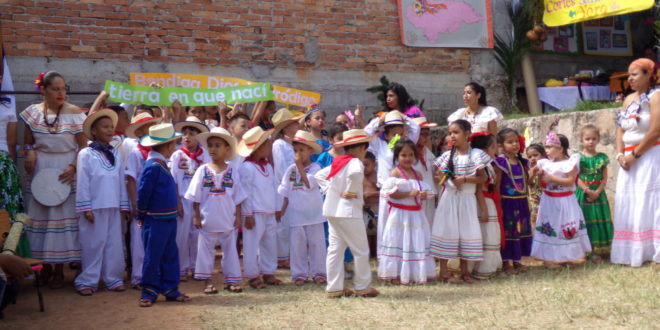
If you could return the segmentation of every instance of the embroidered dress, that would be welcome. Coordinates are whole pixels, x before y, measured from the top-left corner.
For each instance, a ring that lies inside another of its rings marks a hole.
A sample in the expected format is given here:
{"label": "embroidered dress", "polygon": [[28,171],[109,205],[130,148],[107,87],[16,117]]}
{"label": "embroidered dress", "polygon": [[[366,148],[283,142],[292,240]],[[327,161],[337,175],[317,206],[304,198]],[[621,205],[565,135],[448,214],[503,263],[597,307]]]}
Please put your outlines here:
{"label": "embroidered dress", "polygon": [[500,187],[501,202],[503,215],[503,224],[505,235],[505,246],[501,253],[503,261],[509,261],[520,262],[522,257],[530,255],[532,244],[532,230],[530,218],[529,204],[527,198],[527,188],[525,168],[528,161],[524,160],[522,165],[518,160],[515,164],[511,164],[505,156],[496,157],[495,164],[502,173]]}
{"label": "embroidered dress", "polygon": [[[544,192],[541,198],[532,247],[531,256],[545,261],[564,262],[583,260],[586,253],[590,252],[591,248],[582,211],[574,194],[575,186],[568,187],[553,183],[545,184]],[[566,178],[567,174],[579,165],[579,154],[574,154],[570,159],[556,162],[545,159],[538,160],[539,168],[550,175]]]}
{"label": "embroidered dress", "polygon": [[[612,263],[623,264],[637,267],[649,260],[660,264],[660,207],[658,207],[660,199],[660,145],[656,144],[645,152],[632,166],[628,171],[620,169],[617,176],[614,216],[614,234],[610,259]],[[623,142],[627,149],[626,154],[630,154],[635,146],[640,143],[649,130],[651,119],[649,100],[659,90],[655,89],[643,95],[641,102],[634,102],[624,111],[619,116],[619,125],[624,129]]]}
{"label": "embroidered dress", "polygon": [[[609,203],[605,191],[601,193],[597,200],[588,202],[585,194],[582,189],[576,189],[576,195],[584,216],[590,241],[594,252],[599,254],[604,253],[609,253],[613,235],[613,227],[611,219]],[[590,189],[595,190],[599,187],[603,178],[603,171],[609,163],[608,156],[602,153],[599,153],[592,157],[581,154],[580,163],[580,178]]]}
{"label": "embroidered dress", "polygon": [[487,216],[486,221],[480,220],[480,226],[482,235],[484,254],[483,261],[479,261],[475,266],[473,272],[475,278],[482,279],[486,279],[496,275],[498,269],[502,268],[501,243],[502,239],[501,226],[496,203],[499,199],[496,191],[488,192],[489,185],[494,184],[495,178],[495,172],[490,163],[485,169],[489,174],[489,180],[483,186],[483,192],[485,200]]}
{"label": "embroidered dress", "polygon": [[[423,202],[417,198],[409,197],[402,199],[394,199],[389,196],[396,192],[409,192],[413,190],[425,191],[431,193],[431,188],[424,182],[418,177],[411,179],[406,178],[402,179],[391,177],[387,180],[381,192],[387,200],[389,212],[386,225],[384,229],[379,257],[378,274],[379,279],[399,279],[402,284],[416,283],[423,284],[436,276],[435,263],[429,253],[430,241],[430,228],[423,209]],[[401,173],[406,176],[402,169]]]}
{"label": "embroidered dress", "polygon": [[[47,263],[56,264],[80,261],[80,248],[78,236],[78,217],[75,210],[75,189],[72,189],[70,195],[62,204],[52,207],[44,206],[32,198],[29,182],[26,194],[26,206],[31,222],[26,228],[32,251],[32,257],[43,260]],[[45,123],[41,105],[33,104],[20,113],[20,117],[31,129],[35,141],[34,145],[37,155],[35,174],[43,169],[52,168],[63,170],[76,161],[77,145],[75,135],[83,132],[83,124],[85,117],[84,113],[70,114],[61,114],[53,134]],[[56,115],[48,115],[48,123],[54,122]]]}
{"label": "embroidered dress", "polygon": [[468,115],[466,112],[467,108],[462,108],[457,110],[448,117],[448,123],[450,124],[454,121],[461,119],[467,120],[472,126],[471,132],[474,133],[488,131],[488,123],[494,120],[499,123],[504,118],[500,112],[497,108],[491,106],[487,106],[481,110],[478,114],[474,115]]}
{"label": "embroidered dress", "polygon": [[[483,244],[481,231],[478,218],[476,196],[476,184],[464,183],[458,190],[451,179],[446,181],[446,189],[442,195],[435,213],[435,217],[432,230],[430,252],[433,257],[446,259],[483,260]],[[453,158],[455,176],[475,176],[478,169],[483,169],[491,162],[491,158],[485,153],[478,149],[471,149],[466,155],[460,155],[457,151]],[[451,151],[447,151],[437,159],[435,164],[441,171],[447,169]]]}

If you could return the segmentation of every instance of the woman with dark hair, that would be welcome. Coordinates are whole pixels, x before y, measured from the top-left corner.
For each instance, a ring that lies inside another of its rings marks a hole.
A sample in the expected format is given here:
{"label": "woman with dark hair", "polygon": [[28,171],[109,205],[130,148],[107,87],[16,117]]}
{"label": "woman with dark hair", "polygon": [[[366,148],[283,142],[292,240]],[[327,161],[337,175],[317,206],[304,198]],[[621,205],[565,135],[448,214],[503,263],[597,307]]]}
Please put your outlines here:
{"label": "woman with dark hair", "polygon": [[487,105],[486,96],[486,91],[484,87],[474,82],[471,82],[465,85],[463,92],[463,101],[466,107],[457,110],[448,117],[448,123],[461,119],[467,120],[472,126],[472,133],[487,131],[494,135],[498,134],[497,123],[504,118],[497,108]]}
{"label": "woman with dark hair", "polygon": [[[60,170],[59,180],[63,183],[75,186],[77,152],[88,144],[83,132],[83,123],[86,115],[76,106],[65,101],[69,87],[58,72],[51,71],[39,75],[35,83],[44,97],[44,102],[31,105],[19,114],[25,124],[24,135],[24,148],[26,155],[24,167],[30,178],[44,169],[55,169]],[[50,284],[51,288],[60,288],[64,286],[63,263],[80,262],[80,247],[78,237],[78,217],[75,210],[75,188],[70,193],[63,202],[55,206],[47,206],[32,197],[32,191],[28,191],[26,202],[28,214],[32,220],[26,229],[34,258],[41,259],[46,263],[42,278],[46,282],[52,271],[51,265],[55,265],[55,271]]]}
{"label": "woman with dark hair", "polygon": [[396,83],[391,83],[389,87],[384,91],[387,108],[387,112],[394,110],[397,110],[411,118],[424,117],[425,116],[421,109],[414,104],[414,100],[412,99],[403,85]]}
{"label": "woman with dark hair", "polygon": [[615,198],[614,221],[614,235],[611,252],[611,263],[624,264],[637,267],[648,261],[660,263],[660,193],[660,93],[652,87],[657,80],[654,61],[647,59],[638,59],[631,63],[628,70],[629,74],[628,80],[634,93],[628,95],[618,116],[618,125],[616,139],[616,146],[619,153],[616,158],[622,168],[618,173]]}

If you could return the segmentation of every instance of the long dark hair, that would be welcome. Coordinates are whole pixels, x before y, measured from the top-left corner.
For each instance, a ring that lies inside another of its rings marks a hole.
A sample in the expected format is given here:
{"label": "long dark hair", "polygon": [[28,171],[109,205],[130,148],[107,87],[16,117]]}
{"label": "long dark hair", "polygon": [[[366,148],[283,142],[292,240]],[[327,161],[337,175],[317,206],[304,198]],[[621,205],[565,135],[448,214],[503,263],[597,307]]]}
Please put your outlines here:
{"label": "long dark hair", "polygon": [[[403,113],[410,107],[414,105],[414,100],[410,96],[404,86],[398,83],[394,82],[389,85],[389,86],[384,92],[384,96],[386,100],[387,96],[387,92],[390,91],[397,95],[399,111]],[[392,108],[387,110],[393,110]]]}
{"label": "long dark hair", "polygon": [[[514,133],[518,139],[520,136],[516,130],[509,128],[505,128],[501,130],[500,130],[497,135],[497,143],[499,144],[503,144],[505,139],[507,135]],[[525,160],[519,150],[516,154],[516,158],[517,158],[521,166],[526,172],[528,169]]]}
{"label": "long dark hair", "polygon": [[486,89],[481,85],[475,82],[471,82],[467,84],[466,83],[465,87],[469,87],[476,93],[480,94],[480,96],[478,100],[478,104],[482,106],[487,106],[486,93]]}
{"label": "long dark hair", "polygon": [[531,149],[535,150],[541,154],[543,158],[547,158],[547,154],[544,147],[540,144],[536,143],[528,146],[526,150],[530,150]]}
{"label": "long dark hair", "polygon": [[[455,165],[453,159],[457,149],[455,145],[453,145],[451,150],[450,152],[448,161],[447,166],[448,174],[451,179],[455,178]],[[462,131],[467,132],[471,132],[471,124],[466,120],[462,119],[458,119],[458,120],[452,122],[449,126],[455,125],[459,126]]]}
{"label": "long dark hair", "polygon": [[[480,149],[484,151],[489,148],[492,144],[496,142],[495,137],[491,134],[486,135],[481,135],[473,136],[470,144],[472,148],[476,149]],[[489,192],[493,192],[495,186],[492,181],[487,187]],[[489,182],[491,178],[489,171],[485,170]]]}
{"label": "long dark hair", "polygon": [[565,135],[561,134],[557,134],[558,139],[559,137],[560,144],[563,149],[563,154],[567,157],[569,157],[568,151],[569,145],[569,141],[567,137]]}
{"label": "long dark hair", "polygon": [[395,144],[393,151],[393,165],[397,164],[398,157],[401,152],[407,147],[411,148],[413,151],[416,160],[420,159],[419,158],[418,151],[415,143],[408,139],[403,138],[398,141]]}

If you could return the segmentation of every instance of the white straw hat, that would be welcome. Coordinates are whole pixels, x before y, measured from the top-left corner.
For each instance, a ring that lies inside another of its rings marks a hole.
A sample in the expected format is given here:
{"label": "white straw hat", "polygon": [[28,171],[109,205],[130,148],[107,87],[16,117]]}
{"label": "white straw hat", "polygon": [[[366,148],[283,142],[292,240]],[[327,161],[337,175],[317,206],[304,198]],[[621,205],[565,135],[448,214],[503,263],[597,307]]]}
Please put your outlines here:
{"label": "white straw hat", "polygon": [[436,123],[427,121],[426,117],[420,117],[412,119],[422,128],[429,128],[436,127],[439,125]]}
{"label": "white straw hat", "polygon": [[383,126],[398,125],[405,125],[406,123],[404,120],[404,115],[400,112],[397,110],[392,110],[394,111],[387,112],[385,115],[385,119],[383,125]]}
{"label": "white straw hat", "polygon": [[140,144],[145,147],[151,147],[167,143],[171,141],[174,141],[180,138],[183,134],[175,132],[173,125],[169,123],[160,124],[154,125],[149,128],[149,133],[141,138]]}
{"label": "white straw hat", "polygon": [[305,116],[302,114],[294,115],[292,112],[285,108],[281,108],[272,116],[271,120],[274,126],[274,130],[272,134],[275,136],[284,128],[288,125],[303,118]]}
{"label": "white straw hat", "polygon": [[92,125],[100,118],[107,117],[111,119],[113,126],[113,130],[116,126],[118,121],[118,116],[113,110],[109,109],[104,109],[94,113],[86,118],[83,124],[83,131],[85,136],[90,140],[95,140],[91,132]]}
{"label": "white straw hat", "polygon": [[309,132],[302,130],[298,130],[295,135],[292,139],[293,142],[296,142],[304,144],[312,148],[314,154],[318,154],[322,152],[323,150],[322,146],[318,143],[316,141],[316,137],[315,139],[314,135]]}
{"label": "white straw hat", "polygon": [[207,142],[209,138],[213,137],[217,137],[222,139],[226,141],[230,148],[230,154],[226,158],[230,160],[234,159],[236,155],[236,141],[234,137],[225,129],[221,127],[215,127],[209,132],[201,133],[196,136],[197,141],[202,145],[204,149],[208,149],[208,145]]}
{"label": "white straw hat", "polygon": [[334,144],[335,146],[340,147],[362,143],[367,143],[374,139],[374,136],[368,136],[363,129],[352,129],[347,131],[343,132],[343,140],[340,141]]}
{"label": "white straw hat", "polygon": [[186,121],[180,121],[174,124],[174,129],[178,132],[182,132],[183,128],[188,127],[192,127],[197,129],[201,132],[199,133],[204,133],[209,132],[209,128],[198,118],[195,116],[189,116],[184,120]]}
{"label": "white straw hat", "polygon": [[132,118],[130,125],[126,128],[124,133],[127,137],[136,138],[135,131],[141,127],[147,124],[154,123],[159,123],[161,120],[161,118],[155,118],[147,113],[142,113]]}
{"label": "white straw hat", "polygon": [[256,126],[247,131],[243,136],[242,140],[238,143],[237,148],[237,152],[240,156],[244,157],[248,157],[255,150],[265,142],[273,133],[275,129],[272,129],[265,131],[260,127]]}

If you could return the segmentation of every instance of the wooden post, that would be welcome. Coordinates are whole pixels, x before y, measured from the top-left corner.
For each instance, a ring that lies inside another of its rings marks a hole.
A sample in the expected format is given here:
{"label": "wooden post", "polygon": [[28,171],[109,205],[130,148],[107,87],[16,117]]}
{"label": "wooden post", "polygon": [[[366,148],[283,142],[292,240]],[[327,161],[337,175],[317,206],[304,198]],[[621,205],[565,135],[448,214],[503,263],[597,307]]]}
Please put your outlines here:
{"label": "wooden post", "polygon": [[529,108],[531,114],[541,114],[542,110],[537,90],[535,73],[533,67],[531,55],[528,51],[523,57],[522,64],[522,69],[524,81],[525,90]]}

